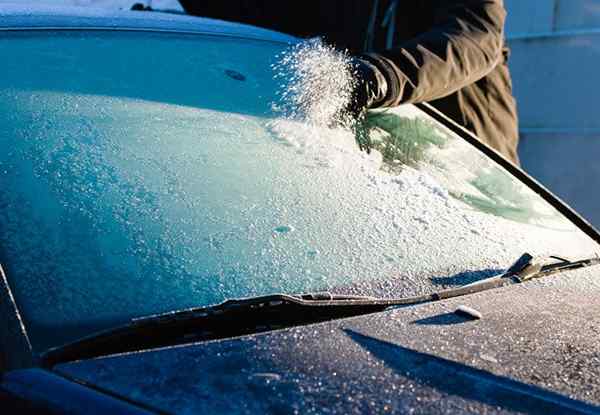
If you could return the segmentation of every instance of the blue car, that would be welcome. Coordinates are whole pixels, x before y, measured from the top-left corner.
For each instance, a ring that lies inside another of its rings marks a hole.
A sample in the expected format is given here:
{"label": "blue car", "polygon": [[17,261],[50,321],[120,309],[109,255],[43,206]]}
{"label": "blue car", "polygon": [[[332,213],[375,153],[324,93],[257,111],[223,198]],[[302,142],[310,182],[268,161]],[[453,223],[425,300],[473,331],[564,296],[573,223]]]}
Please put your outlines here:
{"label": "blue car", "polygon": [[96,414],[113,413],[231,414],[468,413],[600,413],[600,235],[585,220],[514,165],[428,105],[408,105],[369,113],[361,132],[371,151],[361,151],[355,130],[311,123],[278,111],[281,80],[295,75],[277,64],[300,40],[250,26],[170,14],[56,9],[0,8],[0,285],[0,413]]}

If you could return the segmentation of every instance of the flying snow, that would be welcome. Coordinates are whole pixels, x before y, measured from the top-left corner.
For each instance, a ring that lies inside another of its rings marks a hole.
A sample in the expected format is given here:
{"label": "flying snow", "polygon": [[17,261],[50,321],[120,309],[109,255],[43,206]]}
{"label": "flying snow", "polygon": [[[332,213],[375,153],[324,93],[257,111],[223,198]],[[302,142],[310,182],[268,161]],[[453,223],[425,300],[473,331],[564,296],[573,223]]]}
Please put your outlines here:
{"label": "flying snow", "polygon": [[287,119],[305,122],[317,126],[348,126],[352,125],[352,120],[346,110],[351,99],[356,82],[351,58],[347,52],[338,50],[324,43],[318,37],[299,43],[281,54],[277,63],[272,66],[275,72],[275,78],[279,81],[278,102],[273,104],[273,110]]}

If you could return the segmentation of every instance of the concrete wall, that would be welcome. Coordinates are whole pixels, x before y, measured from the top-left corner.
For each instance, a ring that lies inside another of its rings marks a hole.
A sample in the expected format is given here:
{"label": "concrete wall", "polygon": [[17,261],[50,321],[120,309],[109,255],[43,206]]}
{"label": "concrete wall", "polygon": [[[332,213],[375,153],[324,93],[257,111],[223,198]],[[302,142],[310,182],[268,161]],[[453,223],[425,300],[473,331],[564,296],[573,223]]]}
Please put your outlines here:
{"label": "concrete wall", "polygon": [[555,0],[504,0],[508,13],[506,25],[506,31],[508,36],[513,36],[517,34],[526,34],[544,32],[552,30],[555,4]]}
{"label": "concrete wall", "polygon": [[510,63],[513,77],[514,91],[519,105],[521,128],[528,130],[565,130],[571,132],[600,132],[600,114],[598,110],[600,99],[600,31],[577,34],[563,34],[552,37],[543,37],[521,38],[508,40],[512,51]]}
{"label": "concrete wall", "polygon": [[506,28],[509,35],[527,34],[554,31],[594,28],[600,27],[600,1],[596,0],[503,0],[509,13],[509,17]]}
{"label": "concrete wall", "polygon": [[600,229],[600,163],[598,159],[600,155],[600,136],[586,135],[579,135],[547,134],[540,136],[525,133],[521,134],[520,155],[524,169],[571,206],[580,214],[594,225],[596,229]]}
{"label": "concrete wall", "polygon": [[512,51],[510,63],[519,111],[521,137],[520,154],[522,167],[600,228],[600,195],[595,195],[600,186],[600,99],[600,0],[504,0],[508,11],[507,26],[507,39]]}
{"label": "concrete wall", "polygon": [[521,127],[526,130],[537,129],[566,130],[570,132],[600,132],[600,115],[597,109],[600,93],[600,0],[504,0],[509,13],[507,20],[507,38],[512,51],[510,66],[513,74],[515,94],[519,103]]}

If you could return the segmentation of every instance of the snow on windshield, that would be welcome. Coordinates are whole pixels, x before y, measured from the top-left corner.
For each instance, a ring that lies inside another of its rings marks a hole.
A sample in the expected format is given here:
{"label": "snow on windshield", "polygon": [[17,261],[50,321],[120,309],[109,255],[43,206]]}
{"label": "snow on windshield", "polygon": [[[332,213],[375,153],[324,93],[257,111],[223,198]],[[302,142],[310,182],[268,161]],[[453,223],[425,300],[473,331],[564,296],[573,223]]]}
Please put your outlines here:
{"label": "snow on windshield", "polygon": [[[273,112],[271,105],[278,97],[271,67],[283,50],[279,45],[195,36],[84,32],[5,36],[0,42],[0,53],[14,57],[0,68],[0,187],[0,259],[14,290],[36,351],[142,315],[215,303],[230,298],[281,292],[288,293],[327,290],[393,297],[423,293],[501,272],[523,253],[587,256],[598,246],[544,203],[465,143],[410,106],[383,113],[372,119],[373,152],[359,152],[353,130],[342,126],[329,127]],[[517,189],[521,197],[507,197],[506,189]],[[535,220],[545,209],[549,216],[543,223]]]}

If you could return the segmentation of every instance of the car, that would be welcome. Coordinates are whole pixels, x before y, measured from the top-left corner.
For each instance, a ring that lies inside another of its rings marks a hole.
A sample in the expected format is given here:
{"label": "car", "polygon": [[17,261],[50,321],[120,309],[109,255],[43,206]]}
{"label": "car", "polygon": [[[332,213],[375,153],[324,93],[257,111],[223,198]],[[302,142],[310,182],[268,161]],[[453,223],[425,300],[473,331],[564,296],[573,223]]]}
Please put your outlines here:
{"label": "car", "polygon": [[513,164],[427,104],[372,111],[359,130],[312,123],[278,110],[282,83],[295,75],[277,63],[303,41],[259,28],[206,19],[155,13],[0,7],[0,51],[5,58],[0,69],[0,310],[0,406],[4,412],[87,413],[600,413],[600,283],[600,235],[589,223]]}

